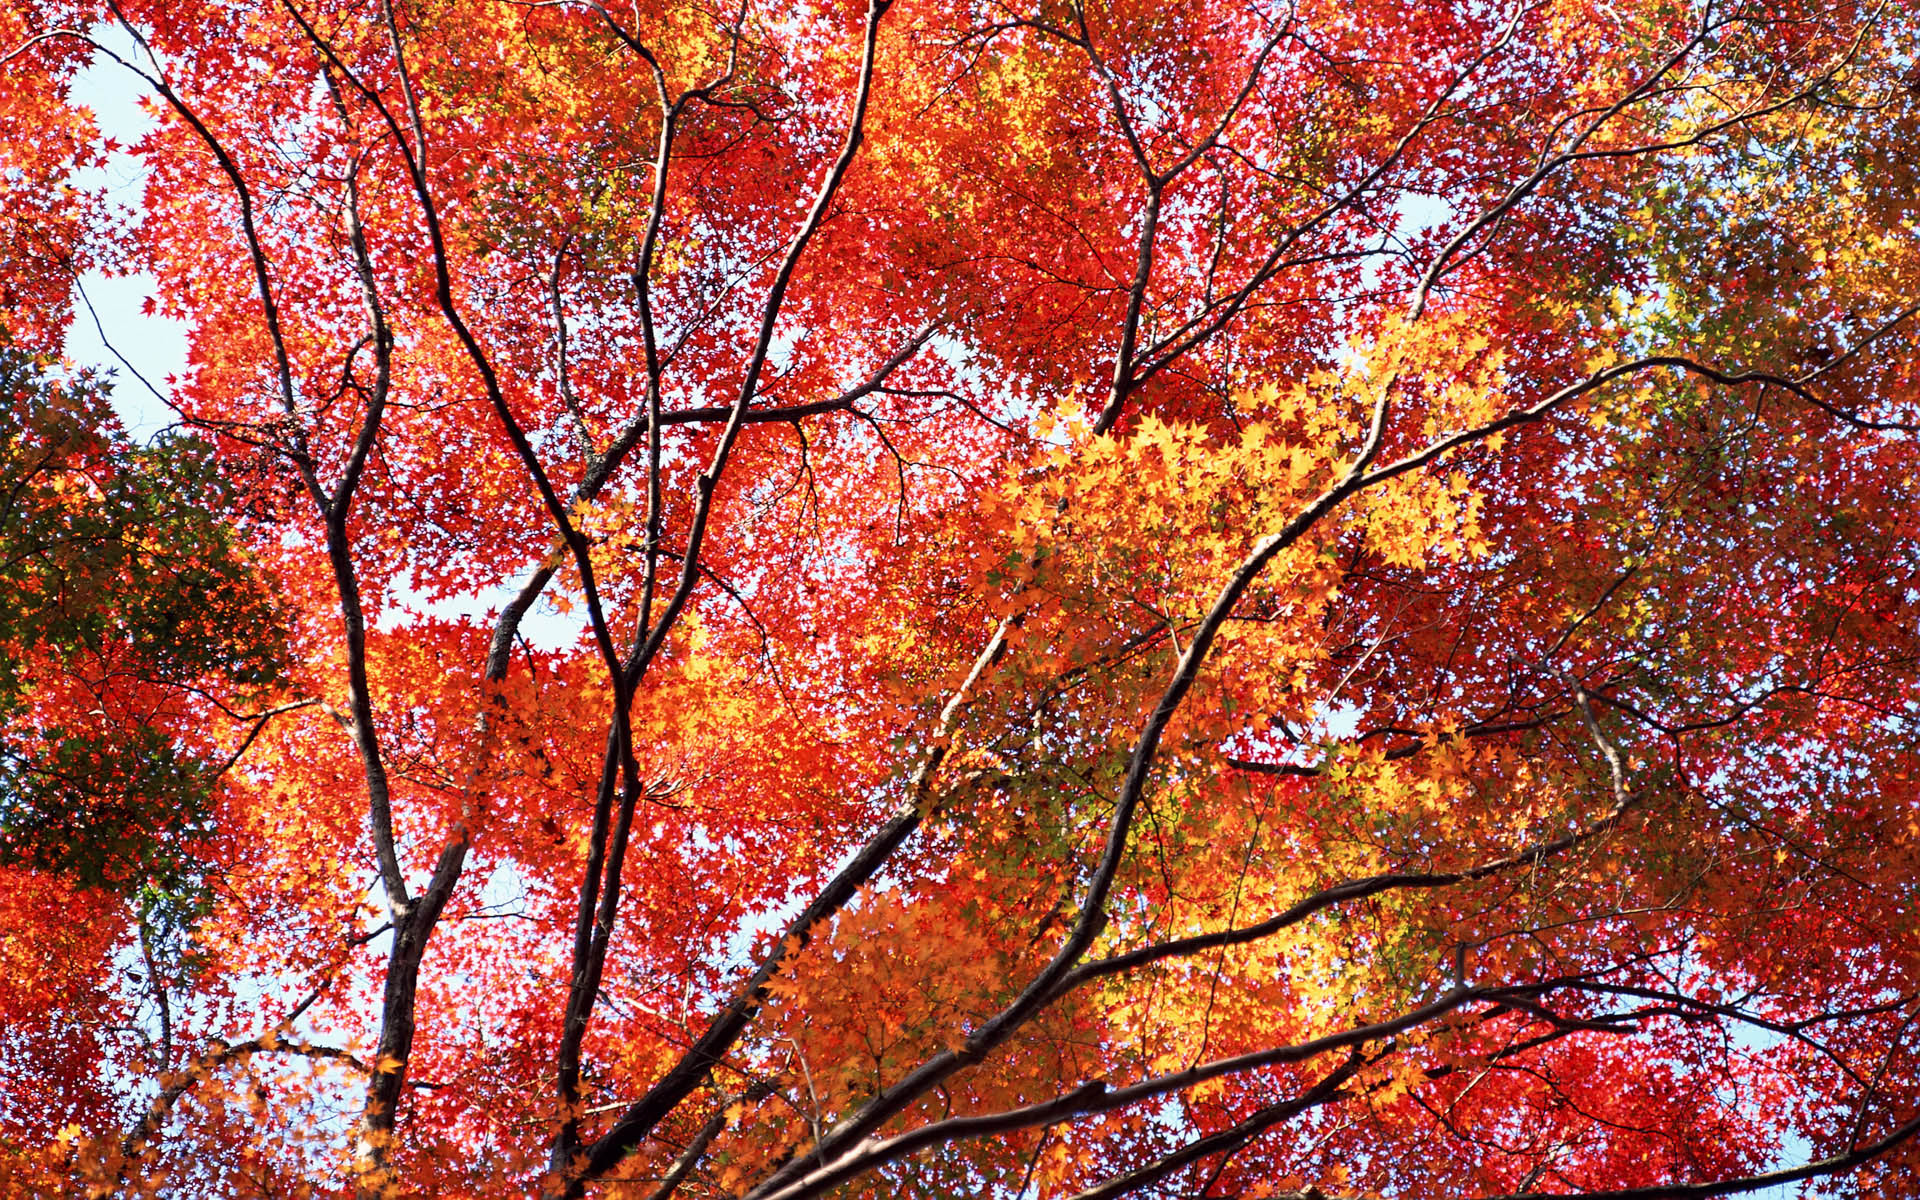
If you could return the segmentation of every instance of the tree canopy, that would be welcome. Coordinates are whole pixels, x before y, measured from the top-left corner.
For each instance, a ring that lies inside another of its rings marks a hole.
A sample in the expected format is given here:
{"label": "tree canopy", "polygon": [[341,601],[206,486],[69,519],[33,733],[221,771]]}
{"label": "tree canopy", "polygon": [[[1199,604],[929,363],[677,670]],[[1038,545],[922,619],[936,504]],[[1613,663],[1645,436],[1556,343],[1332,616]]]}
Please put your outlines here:
{"label": "tree canopy", "polygon": [[[1201,1196],[1690,1198],[1749,1193],[1901,1197],[1920,1168],[1920,344],[1920,10],[1904,0],[1466,0],[1416,5],[1360,0],[805,0],[25,0],[0,12],[0,535],[0,1191],[51,1195],[456,1197]],[[157,384],[181,431],[142,448],[113,432],[98,382],[51,360],[85,271],[150,275],[154,309],[191,327],[188,368]],[[137,76],[157,123],[134,146],[107,143],[75,74],[88,63]],[[146,179],[134,211],[96,183],[124,155]]]}

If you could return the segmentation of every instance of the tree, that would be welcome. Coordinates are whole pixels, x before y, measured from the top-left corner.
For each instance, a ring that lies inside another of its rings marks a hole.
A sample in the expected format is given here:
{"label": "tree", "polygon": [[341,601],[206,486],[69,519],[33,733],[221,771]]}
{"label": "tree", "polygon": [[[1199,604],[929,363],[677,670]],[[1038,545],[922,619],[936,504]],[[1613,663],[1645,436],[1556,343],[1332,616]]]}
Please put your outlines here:
{"label": "tree", "polygon": [[[213,789],[224,771],[211,726],[223,708],[208,687],[236,698],[283,684],[280,643],[272,605],[216,515],[228,496],[206,446],[174,436],[143,448],[128,445],[96,381],[50,379],[44,362],[0,346],[0,546],[0,585],[9,599],[0,614],[0,906],[7,918],[7,982],[0,994],[7,1029],[6,1062],[45,1072],[61,1085],[34,1117],[111,1111],[94,1077],[105,1054],[101,1027],[121,1018],[124,1000],[103,960],[131,935],[139,964],[120,981],[151,1002],[162,1068],[170,1051],[172,991],[194,969],[190,929],[212,898],[207,854]],[[24,1095],[32,1080],[10,1079],[9,1093]]]}
{"label": "tree", "polygon": [[[1896,1197],[1920,1164],[1916,536],[1915,10],[1907,4],[1551,0],[1441,5],[868,0],[868,6],[415,0],[32,3],[7,15],[5,185],[39,204],[10,248],[7,326],[27,345],[66,319],[63,279],[89,265],[153,273],[158,308],[193,325],[192,365],[166,396],[227,481],[204,502],[274,599],[276,671],[202,679],[187,738],[215,763],[202,835],[169,843],[204,883],[157,1017],[130,953],[140,926],[58,847],[0,874],[10,963],[59,956],[85,1008],[7,1009],[0,1171],[13,1188],[187,1195],[1205,1195],[1698,1197],[1790,1186]],[[140,74],[155,104],[143,212],[129,225],[76,181],[98,153],[68,79],[89,54]],[[85,1027],[94,1060],[57,1052]]]}

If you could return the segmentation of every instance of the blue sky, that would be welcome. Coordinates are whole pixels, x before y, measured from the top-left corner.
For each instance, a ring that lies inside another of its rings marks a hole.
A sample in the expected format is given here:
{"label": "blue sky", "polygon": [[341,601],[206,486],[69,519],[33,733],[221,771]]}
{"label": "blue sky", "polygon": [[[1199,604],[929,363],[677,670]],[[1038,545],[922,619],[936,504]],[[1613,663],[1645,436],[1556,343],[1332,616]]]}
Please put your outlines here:
{"label": "blue sky", "polygon": [[[133,376],[136,371],[163,394],[168,390],[167,378],[185,372],[189,328],[184,322],[141,313],[142,304],[156,289],[152,276],[110,277],[91,270],[81,277],[75,317],[65,343],[66,356],[78,365],[113,370],[118,381],[111,399],[131,435],[144,440],[171,423],[173,417],[165,405]],[[94,63],[76,75],[71,98],[93,110],[103,135],[125,146],[135,143],[156,124],[139,106],[146,86],[133,72],[98,55]],[[139,207],[146,184],[137,158],[123,151],[112,154],[104,170],[87,172],[80,183],[105,186],[112,201],[131,210]],[[115,51],[130,58],[136,53],[129,37],[114,27],[101,26],[94,34]]]}

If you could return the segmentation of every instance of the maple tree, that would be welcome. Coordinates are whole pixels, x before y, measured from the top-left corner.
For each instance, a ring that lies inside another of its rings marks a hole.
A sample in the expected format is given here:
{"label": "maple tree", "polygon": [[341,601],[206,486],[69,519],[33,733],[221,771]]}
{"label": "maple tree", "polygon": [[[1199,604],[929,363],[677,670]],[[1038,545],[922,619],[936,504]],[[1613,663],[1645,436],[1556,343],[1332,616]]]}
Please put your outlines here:
{"label": "maple tree", "polygon": [[[6,426],[0,849],[0,1185],[17,1194],[469,1196],[1198,1195],[1707,1197],[1782,1187],[1900,1197],[1920,1167],[1920,806],[1920,456],[1916,455],[1918,12],[1906,3],[1574,0],[1449,4],[915,0],[801,6],[565,0],[31,0],[0,14]],[[142,449],[104,433],[98,386],[47,366],[85,269],[151,273],[157,310],[191,325],[191,363],[162,394],[189,435]],[[104,145],[73,74],[89,61],[138,74],[158,124],[132,148]],[[136,213],[86,183],[113,151],[137,157],[147,181]]]}

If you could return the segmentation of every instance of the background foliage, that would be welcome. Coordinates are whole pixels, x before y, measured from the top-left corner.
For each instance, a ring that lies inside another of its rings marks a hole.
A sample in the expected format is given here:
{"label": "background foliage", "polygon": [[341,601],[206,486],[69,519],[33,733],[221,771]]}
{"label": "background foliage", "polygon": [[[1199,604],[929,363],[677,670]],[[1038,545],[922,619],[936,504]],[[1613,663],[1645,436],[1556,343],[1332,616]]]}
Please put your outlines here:
{"label": "background foliage", "polygon": [[[6,608],[0,609],[0,1187],[27,1194],[467,1196],[1199,1195],[1708,1197],[1773,1188],[1895,1198],[1920,1164],[1915,797],[1920,558],[1916,553],[1916,13],[1909,3],[1580,0],[1447,4],[920,0],[803,6],[466,0],[36,0],[0,14]],[[150,273],[155,311],[191,324],[189,367],[164,389],[183,433],[140,448],[111,432],[97,384],[48,365],[83,270]],[[85,182],[109,152],[72,78],[88,61],[137,73],[159,123],[130,152],[147,174],[141,210],[122,213]]]}

